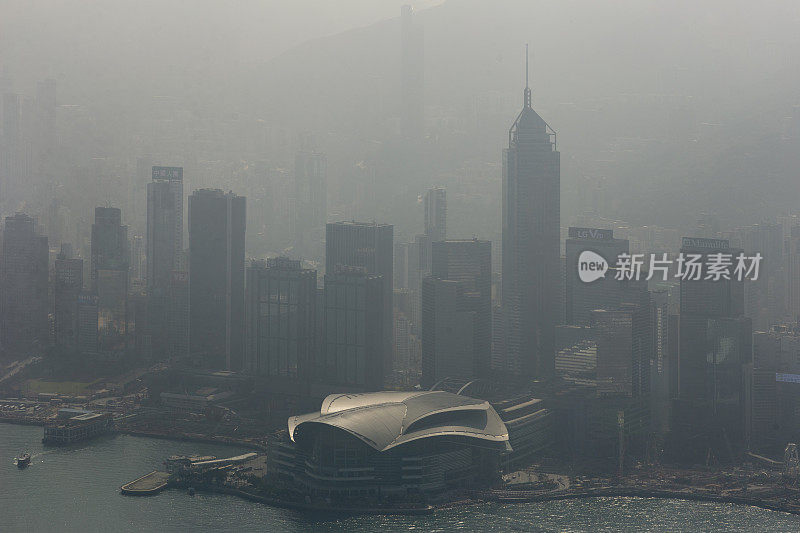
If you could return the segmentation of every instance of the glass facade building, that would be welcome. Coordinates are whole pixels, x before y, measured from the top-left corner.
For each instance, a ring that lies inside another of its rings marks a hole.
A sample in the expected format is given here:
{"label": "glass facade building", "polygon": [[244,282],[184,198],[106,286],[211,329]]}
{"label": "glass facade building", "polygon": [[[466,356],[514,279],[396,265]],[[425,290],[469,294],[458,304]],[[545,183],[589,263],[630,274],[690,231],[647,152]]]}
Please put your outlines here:
{"label": "glass facade building", "polygon": [[249,373],[269,377],[311,380],[314,358],[316,351],[316,311],[317,271],[301,268],[300,261],[283,258],[277,258],[264,261],[254,261],[246,271],[245,350],[244,370]]}

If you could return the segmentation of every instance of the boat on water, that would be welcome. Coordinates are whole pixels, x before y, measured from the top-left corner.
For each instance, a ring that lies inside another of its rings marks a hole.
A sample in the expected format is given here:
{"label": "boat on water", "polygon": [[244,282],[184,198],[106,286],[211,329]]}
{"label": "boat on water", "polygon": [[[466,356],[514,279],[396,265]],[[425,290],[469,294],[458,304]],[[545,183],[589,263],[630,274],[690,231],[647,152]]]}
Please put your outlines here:
{"label": "boat on water", "polygon": [[30,464],[31,458],[30,453],[24,453],[15,459],[16,466],[21,469],[26,467]]}

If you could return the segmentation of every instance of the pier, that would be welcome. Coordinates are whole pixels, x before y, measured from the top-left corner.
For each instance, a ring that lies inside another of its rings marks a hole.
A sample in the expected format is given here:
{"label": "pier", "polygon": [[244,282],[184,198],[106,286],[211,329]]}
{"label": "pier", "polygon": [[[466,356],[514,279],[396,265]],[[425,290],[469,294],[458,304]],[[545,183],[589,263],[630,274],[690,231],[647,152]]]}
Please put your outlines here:
{"label": "pier", "polygon": [[155,470],[139,478],[124,485],[120,489],[121,493],[125,495],[140,496],[153,495],[157,494],[168,486],[170,474]]}

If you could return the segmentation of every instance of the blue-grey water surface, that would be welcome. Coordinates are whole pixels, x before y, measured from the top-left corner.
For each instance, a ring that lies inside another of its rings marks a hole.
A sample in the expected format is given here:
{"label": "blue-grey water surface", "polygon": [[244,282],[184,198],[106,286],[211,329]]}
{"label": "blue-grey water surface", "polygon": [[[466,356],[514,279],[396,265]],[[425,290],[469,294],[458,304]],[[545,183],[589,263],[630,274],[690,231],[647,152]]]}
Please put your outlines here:
{"label": "blue-grey water surface", "polygon": [[[800,517],[756,508],[726,504],[633,498],[600,498],[511,505],[487,504],[438,511],[429,516],[415,517],[362,516],[341,518],[317,517],[270,507],[224,495],[197,494],[193,498],[179,490],[168,490],[154,497],[127,497],[119,494],[119,486],[159,467],[166,456],[174,454],[195,453],[225,456],[244,451],[233,447],[145,438],[121,435],[105,437],[77,447],[63,448],[44,448],[41,443],[42,428],[0,424],[0,532],[33,531],[324,531],[373,532],[396,531],[748,531],[800,532]],[[17,470],[12,459],[22,451],[30,451],[34,458],[29,469]]]}

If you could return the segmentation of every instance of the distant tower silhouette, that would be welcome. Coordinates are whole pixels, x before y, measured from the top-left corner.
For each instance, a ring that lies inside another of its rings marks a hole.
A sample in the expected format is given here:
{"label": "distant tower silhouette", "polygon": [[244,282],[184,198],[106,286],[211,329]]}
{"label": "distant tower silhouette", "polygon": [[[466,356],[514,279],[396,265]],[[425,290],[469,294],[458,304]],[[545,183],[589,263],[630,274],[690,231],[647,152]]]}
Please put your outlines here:
{"label": "distant tower silhouette", "polygon": [[401,111],[400,109],[402,133],[406,139],[420,139],[424,134],[424,36],[422,28],[414,23],[412,7],[404,4],[401,9]]}
{"label": "distant tower silhouette", "polygon": [[560,260],[560,155],[556,147],[556,134],[549,126],[531,107],[531,92],[528,82],[528,62],[526,45],[526,82],[523,107],[509,131],[509,145],[503,152],[502,217],[502,299],[507,332],[506,351],[501,370],[538,378],[552,375],[554,362],[554,331],[559,310]]}

